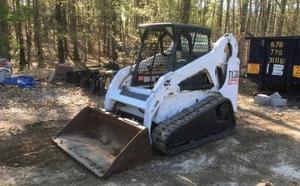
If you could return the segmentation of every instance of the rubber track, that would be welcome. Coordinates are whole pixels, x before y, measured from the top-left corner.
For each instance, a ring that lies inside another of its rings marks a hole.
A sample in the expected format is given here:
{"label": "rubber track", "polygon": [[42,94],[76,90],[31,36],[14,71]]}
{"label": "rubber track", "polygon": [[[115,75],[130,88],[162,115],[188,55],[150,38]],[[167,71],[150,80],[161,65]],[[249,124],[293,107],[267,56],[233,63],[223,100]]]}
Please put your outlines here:
{"label": "rubber track", "polygon": [[167,120],[155,127],[152,133],[152,138],[154,147],[165,154],[172,155],[194,148],[203,144],[208,143],[217,139],[223,138],[231,133],[235,125],[235,124],[224,131],[218,134],[213,135],[202,139],[190,144],[177,147],[174,149],[167,149],[167,143],[168,139],[172,134],[172,132],[185,125],[192,121],[195,118],[213,109],[228,99],[223,97],[219,94],[213,94],[204,99],[193,106],[184,110],[175,116]]}

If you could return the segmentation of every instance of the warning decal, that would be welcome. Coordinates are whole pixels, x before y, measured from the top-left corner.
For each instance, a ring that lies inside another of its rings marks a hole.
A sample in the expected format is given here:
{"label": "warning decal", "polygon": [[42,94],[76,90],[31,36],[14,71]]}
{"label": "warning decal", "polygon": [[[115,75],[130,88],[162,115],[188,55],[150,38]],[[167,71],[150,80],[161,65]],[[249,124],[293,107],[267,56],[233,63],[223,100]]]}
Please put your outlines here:
{"label": "warning decal", "polygon": [[259,74],[260,68],[260,64],[250,63],[248,63],[247,69],[247,73],[252,74]]}
{"label": "warning decal", "polygon": [[300,78],[300,65],[294,65],[293,68],[293,77]]}

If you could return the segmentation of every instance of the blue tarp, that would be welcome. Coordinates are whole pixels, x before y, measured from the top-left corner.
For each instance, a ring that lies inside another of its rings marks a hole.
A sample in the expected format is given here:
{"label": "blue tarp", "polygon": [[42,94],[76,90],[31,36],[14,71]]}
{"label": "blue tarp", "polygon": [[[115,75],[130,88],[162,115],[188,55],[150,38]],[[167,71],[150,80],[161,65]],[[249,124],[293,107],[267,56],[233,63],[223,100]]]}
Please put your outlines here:
{"label": "blue tarp", "polygon": [[1,83],[5,85],[16,85],[21,88],[35,88],[37,84],[37,83],[33,78],[32,76],[16,76],[18,77],[5,78]]}

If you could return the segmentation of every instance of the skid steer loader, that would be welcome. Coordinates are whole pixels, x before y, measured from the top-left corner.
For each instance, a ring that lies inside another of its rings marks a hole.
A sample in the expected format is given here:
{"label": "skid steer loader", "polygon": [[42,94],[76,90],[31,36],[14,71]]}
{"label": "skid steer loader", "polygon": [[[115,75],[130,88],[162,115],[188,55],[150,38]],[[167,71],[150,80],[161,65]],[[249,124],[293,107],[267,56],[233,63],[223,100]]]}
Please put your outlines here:
{"label": "skid steer loader", "polygon": [[140,25],[141,44],[134,65],[126,67],[120,70],[113,79],[105,96],[104,109],[99,109],[87,107],[80,112],[53,140],[59,147],[100,177],[107,176],[115,172],[135,166],[135,165],[152,159],[152,147],[168,155],[174,155],[224,137],[230,134],[235,126],[235,119],[234,112],[237,108],[238,81],[239,73],[238,44],[232,34],[227,34],[217,40],[212,49],[210,43],[210,30],[193,25],[164,23]]}

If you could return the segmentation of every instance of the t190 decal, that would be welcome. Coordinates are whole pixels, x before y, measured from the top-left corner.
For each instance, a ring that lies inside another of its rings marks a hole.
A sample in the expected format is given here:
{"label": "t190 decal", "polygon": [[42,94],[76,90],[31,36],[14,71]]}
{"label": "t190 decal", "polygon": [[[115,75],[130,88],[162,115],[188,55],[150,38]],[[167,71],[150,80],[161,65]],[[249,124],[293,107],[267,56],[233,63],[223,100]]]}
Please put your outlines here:
{"label": "t190 decal", "polygon": [[229,85],[233,85],[238,84],[239,76],[239,70],[229,70],[229,76],[228,83]]}

